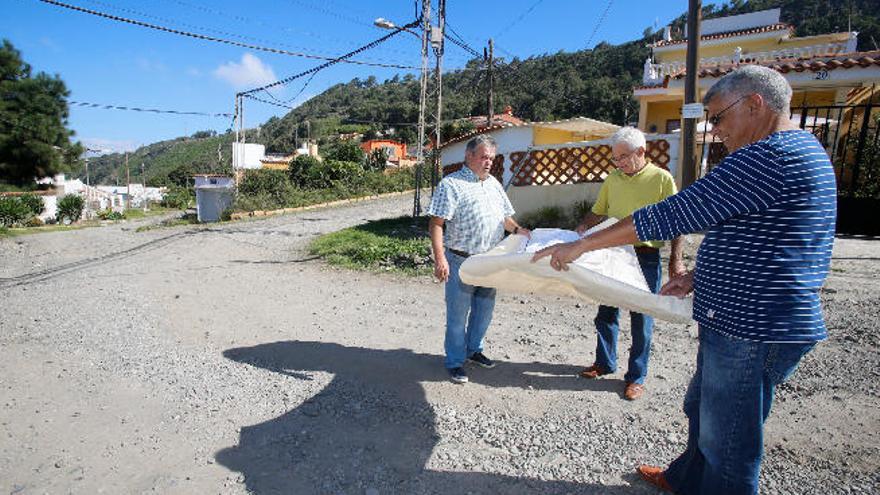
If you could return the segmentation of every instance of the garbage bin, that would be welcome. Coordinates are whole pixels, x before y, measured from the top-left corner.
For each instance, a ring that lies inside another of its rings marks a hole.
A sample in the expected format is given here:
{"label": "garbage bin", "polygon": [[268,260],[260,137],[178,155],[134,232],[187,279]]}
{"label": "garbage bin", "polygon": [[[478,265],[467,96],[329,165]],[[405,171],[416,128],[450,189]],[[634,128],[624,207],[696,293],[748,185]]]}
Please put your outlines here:
{"label": "garbage bin", "polygon": [[232,206],[234,195],[234,181],[232,177],[217,175],[194,175],[196,196],[197,216],[199,222],[215,222],[220,220],[223,212]]}

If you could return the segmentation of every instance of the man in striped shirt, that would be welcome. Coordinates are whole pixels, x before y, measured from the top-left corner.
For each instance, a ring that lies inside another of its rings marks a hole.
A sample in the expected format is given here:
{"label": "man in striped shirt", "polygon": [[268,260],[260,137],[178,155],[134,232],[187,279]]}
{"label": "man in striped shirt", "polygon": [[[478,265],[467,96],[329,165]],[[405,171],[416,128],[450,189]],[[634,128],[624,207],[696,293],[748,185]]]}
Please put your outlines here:
{"label": "man in striped shirt", "polygon": [[466,144],[465,166],[443,179],[435,191],[428,212],[430,216],[429,230],[435,263],[434,276],[445,283],[446,314],[445,357],[444,364],[453,382],[461,384],[469,382],[463,366],[465,361],[486,368],[494,368],[495,362],[483,354],[483,339],[491,321],[495,302],[496,289],[465,284],[459,277],[460,266],[468,256],[488,251],[503,238],[505,231],[530,237],[530,232],[517,224],[513,217],[514,210],[502,186],[490,173],[497,147],[495,140],[491,136],[478,135]]}
{"label": "man in striped shirt", "polygon": [[671,280],[661,289],[661,294],[682,296],[694,292],[694,318],[699,324],[699,345],[696,370],[685,396],[684,409],[690,423],[687,450],[664,469],[653,466],[639,466],[640,475],[658,487],[679,494],[756,494],[763,447],[763,425],[769,414],[775,387],[792,373],[802,357],[827,336],[818,294],[829,270],[836,215],[836,183],[833,168],[824,149],[811,134],[799,129],[789,120],[792,89],[781,74],[769,68],[751,65],[733,71],[711,87],[704,97],[713,135],[721,139],[730,154],[710,174],[668,199],[641,209],[610,228],[574,243],[553,246],[535,254],[534,261],[549,255],[551,266],[560,271],[583,252],[648,239],[668,239],[687,233],[708,231],[697,255],[696,270]]}

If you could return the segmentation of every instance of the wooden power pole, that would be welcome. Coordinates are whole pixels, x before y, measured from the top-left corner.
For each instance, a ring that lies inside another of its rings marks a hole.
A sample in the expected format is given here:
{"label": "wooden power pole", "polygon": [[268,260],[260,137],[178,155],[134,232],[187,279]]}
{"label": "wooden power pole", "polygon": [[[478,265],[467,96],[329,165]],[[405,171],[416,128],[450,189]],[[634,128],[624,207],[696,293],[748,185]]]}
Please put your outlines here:
{"label": "wooden power pole", "polygon": [[[685,83],[685,105],[694,104],[696,100],[696,92],[697,73],[699,64],[698,57],[698,50],[700,38],[701,0],[689,0],[689,6],[687,24],[686,78]],[[696,132],[696,124],[698,117],[693,117],[683,110],[684,122],[682,136],[682,189],[696,181],[696,161],[695,154]]]}
{"label": "wooden power pole", "polygon": [[491,127],[494,119],[494,90],[493,67],[494,50],[493,49],[494,45],[492,39],[488,39],[487,71],[488,89],[487,102],[487,127]]}

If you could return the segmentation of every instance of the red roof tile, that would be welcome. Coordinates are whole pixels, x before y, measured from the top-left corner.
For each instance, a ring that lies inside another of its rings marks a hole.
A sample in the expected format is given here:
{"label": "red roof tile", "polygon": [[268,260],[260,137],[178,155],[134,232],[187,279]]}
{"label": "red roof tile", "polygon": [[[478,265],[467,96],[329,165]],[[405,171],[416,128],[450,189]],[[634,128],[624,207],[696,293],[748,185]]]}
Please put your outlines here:
{"label": "red roof tile", "polygon": [[[834,55],[826,57],[806,59],[786,59],[767,62],[760,62],[756,64],[772,68],[782,73],[811,71],[816,72],[823,70],[833,70],[841,68],[846,69],[856,67],[868,67],[874,65],[880,66],[880,50],[876,51],[862,52]],[[697,74],[699,78],[708,77],[721,77],[745,64],[725,64],[727,65],[701,66]],[[671,77],[679,80],[685,76],[686,71],[683,70]]]}

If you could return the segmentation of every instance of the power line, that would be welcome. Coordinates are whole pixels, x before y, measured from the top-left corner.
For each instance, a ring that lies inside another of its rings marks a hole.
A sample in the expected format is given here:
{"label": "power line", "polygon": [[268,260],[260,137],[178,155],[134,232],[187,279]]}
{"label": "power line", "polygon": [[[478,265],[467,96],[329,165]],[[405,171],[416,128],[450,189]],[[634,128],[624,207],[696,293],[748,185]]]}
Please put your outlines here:
{"label": "power line", "polygon": [[351,23],[369,27],[373,27],[372,23],[364,22],[360,19],[353,18],[318,5],[297,0],[288,0],[292,3],[312,9],[323,13],[329,16],[344,20]]}
{"label": "power line", "polygon": [[246,97],[259,102],[283,108],[290,110],[294,109],[295,107],[279,102],[274,102],[263,99],[257,97],[252,94],[245,93],[241,93],[241,96]]}
{"label": "power line", "polygon": [[212,117],[217,117],[228,118],[233,115],[229,113],[211,113],[190,111],[168,110],[155,109],[104,104],[73,101],[69,101],[68,104],[83,107],[132,111],[162,114],[190,115]]}
{"label": "power line", "polygon": [[315,73],[325,68],[340,62],[345,62],[347,58],[351,57],[379,45],[394,36],[405,30],[418,25],[418,21],[414,21],[406,25],[399,27],[390,33],[382,37],[337,58],[331,60],[325,63],[302,72],[277,81],[263,86],[240,93],[245,96],[251,94],[273,87],[286,84],[294,80],[307,75]]}
{"label": "power line", "polygon": [[464,42],[444,33],[444,37],[451,42],[469,53],[476,58],[481,58],[482,54],[477,51]]}
{"label": "power line", "polygon": [[444,30],[444,37],[451,42],[456,45],[460,47],[469,53],[476,58],[481,58],[482,54],[468,44],[461,35],[458,34],[446,20],[445,24],[445,28],[449,30],[453,34],[446,33]]}
{"label": "power line", "polygon": [[592,41],[598,30],[601,25],[606,17],[611,7],[613,0],[608,0],[608,2],[605,9],[597,21],[597,23],[592,32],[585,45],[587,48],[591,48]]}
{"label": "power line", "polygon": [[[237,33],[187,23],[177,19],[154,15],[147,12],[121,7],[113,4],[97,0],[83,0],[88,3],[103,6],[118,11],[168,23],[175,23],[180,26],[205,32],[211,32],[223,36],[254,42],[268,44],[273,44],[307,50],[310,48],[298,45],[255,37],[242,35]],[[397,52],[402,54],[403,52],[398,50]],[[321,55],[317,51],[315,55]],[[311,33],[310,36],[315,36]]]}
{"label": "power line", "polygon": [[[279,54],[319,60],[336,60],[340,59],[301,52],[297,52],[239,42],[170,28],[104,13],[53,0],[37,0],[44,3],[121,22],[188,37],[256,50]],[[352,60],[339,60],[345,63],[361,65],[412,70],[418,67],[393,64],[377,63]]]}
{"label": "power line", "polygon": [[[241,22],[253,24],[276,31],[281,31],[299,36],[305,35],[310,38],[323,40],[325,42],[332,43],[337,45],[349,43],[349,44],[356,43],[350,39],[344,39],[336,36],[332,37],[323,34],[305,30],[296,29],[286,25],[268,23],[260,20],[205,6],[193,4],[182,0],[163,0],[163,1],[179,5],[191,9],[223,18]],[[397,49],[385,48],[387,52],[405,55],[409,55],[409,52]],[[287,46],[296,46],[287,44]]]}
{"label": "power line", "polygon": [[525,11],[516,18],[505,27],[493,36],[493,40],[498,38],[505,33],[515,25],[519,23],[523,19],[537,7],[544,0],[538,0],[533,4]]}

